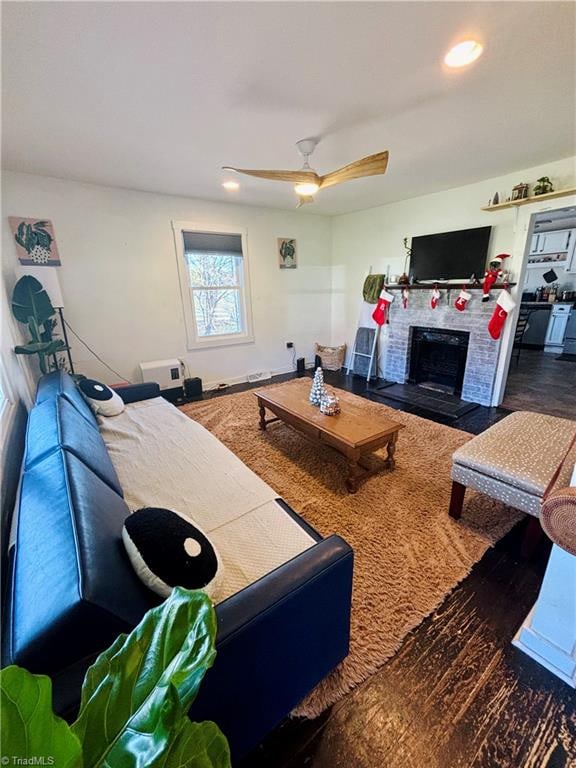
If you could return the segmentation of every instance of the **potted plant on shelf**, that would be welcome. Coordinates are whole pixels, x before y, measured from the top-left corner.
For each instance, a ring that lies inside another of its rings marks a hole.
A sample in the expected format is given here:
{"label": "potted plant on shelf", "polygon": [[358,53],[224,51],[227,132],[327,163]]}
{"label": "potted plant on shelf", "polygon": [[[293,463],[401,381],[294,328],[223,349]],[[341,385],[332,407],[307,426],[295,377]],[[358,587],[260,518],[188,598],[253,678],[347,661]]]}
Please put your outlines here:
{"label": "potted plant on shelf", "polygon": [[554,191],[552,182],[548,176],[544,176],[539,178],[534,186],[533,191],[533,196],[538,196],[550,193]]}
{"label": "potted plant on shelf", "polygon": [[102,653],[88,670],[83,683],[80,710],[76,721],[70,725],[52,712],[50,677],[32,674],[17,666],[9,666],[0,672],[2,765],[8,756],[11,763],[22,765],[41,764],[67,768],[126,768],[140,766],[148,768],[230,768],[230,754],[226,738],[214,722],[193,723],[187,714],[208,668],[212,666],[215,656],[216,615],[211,601],[204,593],[176,587],[164,603],[148,612],[137,627],[128,635],[120,635],[110,648]]}
{"label": "potted plant on shelf", "polygon": [[23,345],[16,346],[14,352],[19,355],[37,355],[40,369],[43,374],[47,374],[50,368],[49,358],[52,358],[52,367],[59,367],[57,354],[66,351],[68,347],[63,340],[54,338],[55,318],[56,312],[47,293],[40,282],[29,274],[19,279],[14,288],[12,296],[12,311],[15,318],[20,322],[27,325],[31,337],[30,341]]}

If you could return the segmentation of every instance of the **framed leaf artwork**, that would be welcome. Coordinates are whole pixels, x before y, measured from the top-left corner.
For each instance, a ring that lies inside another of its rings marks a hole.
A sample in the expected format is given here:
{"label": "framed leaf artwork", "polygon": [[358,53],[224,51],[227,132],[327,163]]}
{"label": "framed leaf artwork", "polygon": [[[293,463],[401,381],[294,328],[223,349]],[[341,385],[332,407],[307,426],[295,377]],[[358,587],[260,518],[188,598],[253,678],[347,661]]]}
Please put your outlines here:
{"label": "framed leaf artwork", "polygon": [[277,238],[277,245],[279,264],[280,269],[297,269],[297,249],[296,240],[292,238]]}
{"label": "framed leaf artwork", "polygon": [[27,266],[60,266],[60,259],[53,228],[52,222],[48,220],[29,218],[9,217],[9,221],[16,245],[18,258],[21,264]]}

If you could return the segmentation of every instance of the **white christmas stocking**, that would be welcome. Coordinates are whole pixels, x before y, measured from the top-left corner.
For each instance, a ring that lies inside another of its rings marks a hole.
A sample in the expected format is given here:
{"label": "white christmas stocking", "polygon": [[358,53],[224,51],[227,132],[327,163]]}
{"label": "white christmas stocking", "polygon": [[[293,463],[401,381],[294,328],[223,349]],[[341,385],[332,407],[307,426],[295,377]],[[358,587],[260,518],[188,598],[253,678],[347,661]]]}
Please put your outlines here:
{"label": "white christmas stocking", "polygon": [[385,289],[383,289],[380,294],[376,307],[372,315],[372,317],[377,324],[381,326],[387,322],[389,308],[391,303],[394,299],[393,295]]}
{"label": "white christmas stocking", "polygon": [[512,297],[506,290],[502,290],[499,295],[493,314],[488,324],[488,329],[491,336],[495,340],[499,338],[509,313],[515,308],[516,304]]}
{"label": "white christmas stocking", "polygon": [[462,289],[458,297],[455,302],[455,308],[460,311],[464,311],[466,308],[467,302],[471,299],[472,295],[468,292]]}

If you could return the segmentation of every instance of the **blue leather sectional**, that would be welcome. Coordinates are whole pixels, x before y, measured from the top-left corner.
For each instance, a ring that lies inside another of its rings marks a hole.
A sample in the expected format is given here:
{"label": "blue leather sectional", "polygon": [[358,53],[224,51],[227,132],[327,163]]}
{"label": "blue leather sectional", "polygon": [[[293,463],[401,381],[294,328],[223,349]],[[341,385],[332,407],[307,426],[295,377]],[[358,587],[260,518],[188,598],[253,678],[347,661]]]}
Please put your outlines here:
{"label": "blue leather sectional", "polygon": [[[36,673],[49,674],[53,679],[56,710],[66,717],[74,716],[85,670],[99,652],[106,648],[120,632],[130,630],[159,598],[145,588],[134,573],[122,546],[121,529],[128,512],[117,476],[92,413],[70,377],[62,371],[42,377],[29,418],[13,541],[9,549],[3,636],[3,664],[16,663]],[[353,553],[345,541],[336,535],[323,539],[281,500],[283,507],[318,543],[216,607],[218,626],[216,663],[207,675],[190,714],[194,720],[211,719],[218,723],[229,739],[234,760],[240,758],[257,745],[348,652]],[[127,403],[159,395],[156,384],[128,386],[118,391]]]}

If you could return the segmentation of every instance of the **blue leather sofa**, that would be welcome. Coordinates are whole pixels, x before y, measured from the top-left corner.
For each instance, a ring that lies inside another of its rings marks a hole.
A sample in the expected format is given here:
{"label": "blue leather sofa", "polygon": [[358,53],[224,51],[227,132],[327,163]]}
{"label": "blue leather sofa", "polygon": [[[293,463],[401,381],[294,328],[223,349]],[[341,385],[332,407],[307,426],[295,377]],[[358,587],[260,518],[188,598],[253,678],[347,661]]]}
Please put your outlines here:
{"label": "blue leather sofa", "polygon": [[[133,572],[121,543],[121,531],[128,509],[122,497],[123,492],[92,413],[68,374],[59,371],[42,378],[29,417],[13,540],[9,548],[3,638],[3,664],[13,663],[53,677],[55,708],[66,717],[74,716],[85,669],[122,631],[129,631],[159,598],[145,588]],[[235,760],[255,747],[348,652],[353,552],[338,535],[324,539],[280,500],[285,509],[318,543],[217,606],[217,661],[207,675],[190,714],[194,720],[209,719],[216,721],[228,736]],[[156,384],[128,386],[118,391],[127,403],[159,395]]]}

